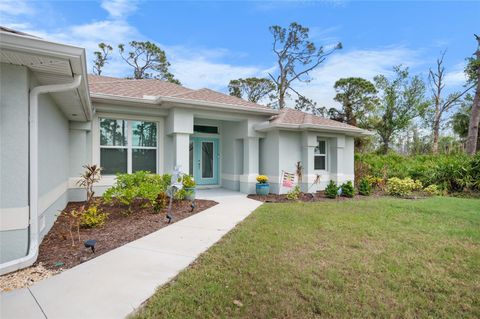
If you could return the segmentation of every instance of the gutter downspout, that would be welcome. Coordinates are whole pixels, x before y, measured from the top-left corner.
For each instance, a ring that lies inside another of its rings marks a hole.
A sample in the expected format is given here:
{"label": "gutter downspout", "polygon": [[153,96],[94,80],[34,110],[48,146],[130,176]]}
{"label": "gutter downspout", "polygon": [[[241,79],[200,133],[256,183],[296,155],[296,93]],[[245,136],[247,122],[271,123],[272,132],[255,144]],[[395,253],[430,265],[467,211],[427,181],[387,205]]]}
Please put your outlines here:
{"label": "gutter downspout", "polygon": [[29,236],[28,253],[26,256],[0,264],[0,275],[2,275],[31,265],[36,261],[38,254],[39,239],[38,218],[38,98],[40,94],[66,91],[78,88],[82,80],[82,75],[75,75],[73,81],[69,83],[39,86],[35,87],[29,91],[29,104],[30,108],[29,117],[29,202]]}

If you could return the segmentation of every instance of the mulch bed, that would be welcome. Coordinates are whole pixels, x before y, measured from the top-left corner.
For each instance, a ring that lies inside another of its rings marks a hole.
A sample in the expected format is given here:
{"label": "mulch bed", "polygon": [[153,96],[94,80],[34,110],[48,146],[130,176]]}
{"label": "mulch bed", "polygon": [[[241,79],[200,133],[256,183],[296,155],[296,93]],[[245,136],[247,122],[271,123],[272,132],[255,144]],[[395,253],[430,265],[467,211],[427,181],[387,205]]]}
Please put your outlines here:
{"label": "mulch bed", "polygon": [[384,194],[380,192],[371,193],[373,195],[369,196],[356,195],[352,198],[341,196],[335,199],[327,198],[324,193],[324,191],[320,191],[315,193],[301,193],[298,200],[292,200],[288,199],[286,194],[276,194],[260,195],[252,194],[248,195],[248,199],[249,198],[263,202],[270,203],[298,202],[319,202],[334,201],[357,200],[364,199],[370,197],[378,197]]}
{"label": "mulch bed", "polygon": [[[70,225],[68,212],[85,204],[85,202],[70,202],[65,209],[58,217],[53,226],[41,243],[39,250],[39,255],[35,265],[42,264],[45,268],[55,270],[64,270],[75,266],[81,263],[99,256],[111,250],[147,235],[168,225],[166,217],[166,209],[156,215],[151,208],[144,208],[141,202],[135,204],[131,214],[125,215],[126,207],[120,204],[107,205],[102,203],[98,207],[109,214],[106,223],[100,227],[88,229],[80,228],[80,243],[76,230],[72,231],[75,242],[72,246],[72,237],[69,231]],[[191,201],[174,201],[172,207],[173,223],[202,211],[217,204],[217,202],[209,200],[195,200],[195,207],[192,212]],[[85,247],[83,242],[90,239],[96,240],[95,253]]]}

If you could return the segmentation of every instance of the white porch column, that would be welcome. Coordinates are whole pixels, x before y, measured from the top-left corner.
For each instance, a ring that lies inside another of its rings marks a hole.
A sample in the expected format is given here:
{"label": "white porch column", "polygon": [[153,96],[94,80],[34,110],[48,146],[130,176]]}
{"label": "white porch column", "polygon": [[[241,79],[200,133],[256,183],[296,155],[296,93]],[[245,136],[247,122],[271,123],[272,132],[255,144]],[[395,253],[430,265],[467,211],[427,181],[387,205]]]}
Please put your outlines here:
{"label": "white porch column", "polygon": [[[181,171],[187,174],[189,173],[189,138],[192,133],[193,135],[193,111],[186,109],[179,109],[175,108],[170,110],[166,123],[166,134],[171,136],[173,149],[171,151],[173,154],[173,165],[172,169],[176,166],[181,166]],[[170,151],[169,149],[164,151]]]}
{"label": "white porch column", "polygon": [[339,185],[345,182],[345,161],[347,160],[344,153],[345,147],[345,136],[341,135],[339,135],[336,139],[336,179],[337,185]]}
{"label": "white porch column", "polygon": [[189,172],[189,145],[190,139],[189,141],[190,134],[186,133],[173,133],[174,159],[174,167],[179,166],[182,172],[188,174]]}
{"label": "white porch column", "polygon": [[301,184],[301,190],[308,193],[310,184],[313,183],[312,177],[315,173],[314,172],[314,151],[317,144],[317,139],[315,134],[303,131],[302,134],[302,152],[301,154],[303,170],[303,174]]}
{"label": "white porch column", "polygon": [[255,191],[256,178],[259,172],[259,137],[245,137],[244,140],[244,149],[243,156],[244,154],[243,165],[243,174],[240,178],[240,191],[244,193],[254,193]]}

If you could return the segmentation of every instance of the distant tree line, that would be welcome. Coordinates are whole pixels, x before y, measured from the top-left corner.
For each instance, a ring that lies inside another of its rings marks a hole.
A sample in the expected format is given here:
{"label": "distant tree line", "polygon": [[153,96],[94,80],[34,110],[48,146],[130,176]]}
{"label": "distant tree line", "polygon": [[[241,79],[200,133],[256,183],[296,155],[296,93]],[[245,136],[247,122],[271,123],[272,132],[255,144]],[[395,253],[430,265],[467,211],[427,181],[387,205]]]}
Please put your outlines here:
{"label": "distant tree line", "polygon": [[[132,74],[127,78],[136,79],[157,79],[166,81],[177,84],[181,84],[179,80],[175,78],[173,74],[169,70],[170,64],[167,59],[165,52],[154,43],[147,41],[130,41],[128,47],[123,44],[118,44],[118,49],[120,56],[126,64],[132,68]],[[99,50],[94,52],[93,69],[93,73],[97,75],[102,75],[103,69],[110,59],[114,48],[110,45],[102,42],[98,44]]]}
{"label": "distant tree line", "polygon": [[[446,71],[444,65],[445,49],[436,61],[435,66],[429,70],[428,82],[423,81],[419,75],[411,75],[409,69],[401,65],[394,66],[392,76],[378,75],[373,78],[373,82],[366,79],[356,77],[340,78],[334,85],[336,94],[333,100],[341,104],[340,108],[333,107],[317,106],[316,102],[301,93],[294,86],[300,82],[311,82],[309,73],[323,63],[329,55],[342,48],[342,44],[338,43],[329,49],[317,45],[309,40],[309,29],[297,23],[293,23],[287,28],[276,26],[269,27],[273,37],[272,48],[276,62],[275,73],[269,73],[267,78],[232,79],[228,86],[230,94],[257,103],[262,102],[272,107],[281,109],[286,107],[286,100],[294,95],[294,108],[362,128],[377,132],[377,143],[367,138],[356,139],[357,150],[371,150],[375,147],[378,152],[385,153],[394,147],[403,152],[416,153],[432,153],[462,151],[472,154],[480,150],[479,122],[480,118],[480,89],[479,85],[480,71],[480,38],[476,36],[478,47],[475,56],[467,59],[466,75],[468,79],[460,91],[445,95],[445,81]],[[447,136],[441,137],[441,131],[446,128],[451,129],[458,137]]]}

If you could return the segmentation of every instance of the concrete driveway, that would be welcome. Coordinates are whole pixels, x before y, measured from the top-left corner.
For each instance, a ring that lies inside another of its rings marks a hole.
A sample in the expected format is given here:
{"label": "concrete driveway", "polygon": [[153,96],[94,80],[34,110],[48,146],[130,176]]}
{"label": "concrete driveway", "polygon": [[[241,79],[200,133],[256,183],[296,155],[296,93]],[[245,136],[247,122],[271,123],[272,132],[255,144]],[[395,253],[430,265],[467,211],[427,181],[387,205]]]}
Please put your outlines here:
{"label": "concrete driveway", "polygon": [[0,315],[1,319],[14,318],[62,318],[123,318],[136,309],[155,292],[156,288],[168,282],[189,265],[200,255],[220,239],[262,203],[249,199],[243,194],[218,188],[206,190],[198,190],[197,197],[214,200],[219,204],[109,252],[89,261],[35,284],[31,287],[0,294]]}

